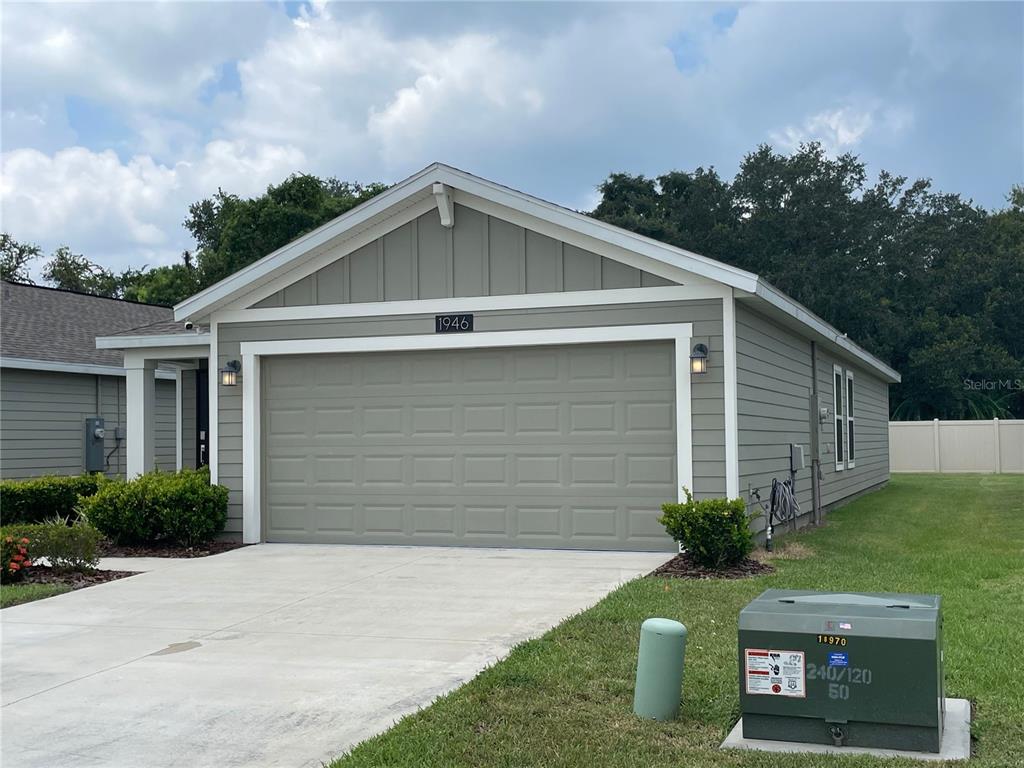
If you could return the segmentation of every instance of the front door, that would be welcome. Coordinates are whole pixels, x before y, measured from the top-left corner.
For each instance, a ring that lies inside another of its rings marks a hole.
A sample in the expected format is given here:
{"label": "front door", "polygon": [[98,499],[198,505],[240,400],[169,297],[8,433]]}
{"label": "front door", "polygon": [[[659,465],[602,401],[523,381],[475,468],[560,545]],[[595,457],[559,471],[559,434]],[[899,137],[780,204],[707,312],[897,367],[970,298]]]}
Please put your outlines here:
{"label": "front door", "polygon": [[196,454],[197,466],[207,466],[209,462],[209,394],[208,369],[198,369],[196,373],[196,412],[197,420],[196,443]]}

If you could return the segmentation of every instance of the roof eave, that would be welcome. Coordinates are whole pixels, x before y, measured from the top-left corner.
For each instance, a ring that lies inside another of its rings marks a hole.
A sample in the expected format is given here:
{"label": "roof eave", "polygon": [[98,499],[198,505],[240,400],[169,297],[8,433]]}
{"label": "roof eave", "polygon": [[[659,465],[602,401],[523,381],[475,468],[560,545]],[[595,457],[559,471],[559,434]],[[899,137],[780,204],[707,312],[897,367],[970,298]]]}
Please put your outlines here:
{"label": "roof eave", "polygon": [[120,350],[142,348],[168,348],[210,345],[212,335],[208,332],[195,333],[109,336],[96,338],[96,348],[101,349],[109,349]]}
{"label": "roof eave", "polygon": [[755,295],[793,318],[822,338],[841,349],[842,351],[873,369],[884,379],[890,383],[900,383],[901,377],[899,373],[879,359],[865,350],[824,320],[799,303],[789,297],[762,278],[758,278]]}

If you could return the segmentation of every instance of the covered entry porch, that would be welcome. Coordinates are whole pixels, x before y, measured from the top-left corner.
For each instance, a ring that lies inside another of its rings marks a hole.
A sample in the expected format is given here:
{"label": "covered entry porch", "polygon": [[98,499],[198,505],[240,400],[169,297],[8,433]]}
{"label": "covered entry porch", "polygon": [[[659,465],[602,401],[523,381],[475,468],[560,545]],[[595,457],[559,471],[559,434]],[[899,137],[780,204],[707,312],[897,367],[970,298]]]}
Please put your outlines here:
{"label": "covered entry porch", "polygon": [[208,334],[199,333],[171,335],[97,337],[97,348],[123,350],[126,385],[126,476],[130,478],[158,469],[167,469],[156,464],[156,381],[159,375],[173,370],[176,380],[176,469],[195,468],[209,464],[209,418],[210,386],[216,386],[216,375],[210,377]]}

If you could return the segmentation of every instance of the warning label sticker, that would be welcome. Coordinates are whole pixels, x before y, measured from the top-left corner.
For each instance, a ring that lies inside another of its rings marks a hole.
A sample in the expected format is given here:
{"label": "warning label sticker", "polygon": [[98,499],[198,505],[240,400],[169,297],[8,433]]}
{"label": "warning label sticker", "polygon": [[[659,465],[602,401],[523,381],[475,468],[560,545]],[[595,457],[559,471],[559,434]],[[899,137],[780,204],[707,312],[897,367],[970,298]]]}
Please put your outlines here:
{"label": "warning label sticker", "polygon": [[747,648],[745,652],[745,685],[747,694],[755,694],[797,697],[806,697],[805,652],[799,651]]}

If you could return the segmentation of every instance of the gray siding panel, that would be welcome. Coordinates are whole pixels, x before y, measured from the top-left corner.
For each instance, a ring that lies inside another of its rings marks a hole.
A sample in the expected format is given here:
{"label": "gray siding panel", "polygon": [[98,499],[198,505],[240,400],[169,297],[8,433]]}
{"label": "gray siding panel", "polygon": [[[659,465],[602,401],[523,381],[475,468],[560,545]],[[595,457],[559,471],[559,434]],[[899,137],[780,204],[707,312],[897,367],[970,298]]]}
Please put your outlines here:
{"label": "gray siding panel", "polygon": [[442,228],[436,210],[425,214],[252,306],[269,307],[436,298],[643,287],[671,285],[667,280],[578,248],[457,204],[453,229]]}
{"label": "gray siding panel", "polygon": [[[810,448],[809,398],[812,378],[810,342],[736,303],[737,354],[737,410],[740,495],[747,500],[752,489],[759,489],[762,500],[768,501],[772,479],[784,480],[789,477],[790,443],[803,445],[807,467],[796,475],[797,498],[803,512],[810,512],[812,507]],[[757,521],[756,528],[763,528],[763,521]]]}
{"label": "gray siding panel", "polygon": [[[797,497],[803,513],[812,512],[810,395],[812,390],[811,341],[749,309],[737,301],[737,394],[739,475],[741,496],[748,498],[749,489],[760,489],[762,500],[767,500],[772,478],[784,479],[789,476],[789,445],[794,442],[804,447],[806,468],[797,473]],[[855,434],[858,444],[857,467],[837,473],[831,424],[821,426],[822,505],[826,508],[888,480],[888,387],[883,381],[851,363],[842,363],[854,371],[857,421]],[[819,348],[817,354],[817,372],[819,392],[823,403],[830,403],[832,396],[832,366],[839,358]]]}
{"label": "gray siding panel", "polygon": [[[708,374],[692,377],[692,434],[694,450],[694,494],[699,497],[723,496],[725,491],[722,307],[721,300],[647,303],[646,304],[480,312],[475,315],[476,331],[490,331],[687,322],[693,323],[693,334],[709,341],[711,352]],[[433,332],[433,314],[360,318],[289,321],[270,323],[233,323],[218,325],[218,367],[230,359],[239,359],[241,341],[403,335]],[[219,481],[230,489],[229,532],[241,532],[241,392],[245,385],[244,381],[240,387],[219,389]]]}
{"label": "gray siding panel", "polygon": [[196,372],[192,370],[183,370],[182,375],[182,467],[195,469],[196,465],[196,439],[197,433]]}
{"label": "gray siding panel", "polygon": [[50,474],[78,474],[84,471],[84,419],[97,415],[98,385],[100,402],[102,407],[102,377],[88,375],[55,373],[3,368],[0,381],[0,475],[5,478],[19,478]]}
{"label": "gray siding panel", "polygon": [[[116,428],[126,424],[126,402],[125,381],[123,377],[36,371],[5,368],[0,375],[0,477],[15,479],[49,474],[70,475],[84,472],[85,419],[99,415],[105,419],[106,434],[104,450],[107,458],[107,475],[123,477],[125,470],[125,441],[116,439]],[[157,462],[160,469],[173,470],[175,466],[175,385],[173,381],[157,380],[156,445]]]}
{"label": "gray siding panel", "polygon": [[174,380],[157,380],[156,388],[154,464],[159,471],[176,471],[176,386]]}

